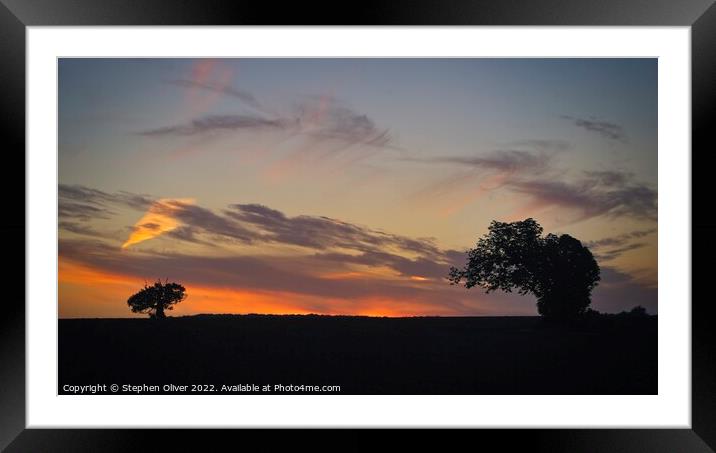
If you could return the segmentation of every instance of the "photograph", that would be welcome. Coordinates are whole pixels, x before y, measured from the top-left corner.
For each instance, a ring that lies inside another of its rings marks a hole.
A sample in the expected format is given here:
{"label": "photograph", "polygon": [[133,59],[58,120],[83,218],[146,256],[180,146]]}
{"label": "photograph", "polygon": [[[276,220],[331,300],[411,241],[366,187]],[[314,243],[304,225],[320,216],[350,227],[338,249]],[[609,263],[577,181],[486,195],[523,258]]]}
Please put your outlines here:
{"label": "photograph", "polygon": [[658,58],[456,58],[358,57],[172,58],[57,57],[57,283],[57,303],[58,347],[57,394],[90,397],[97,395],[658,395]]}

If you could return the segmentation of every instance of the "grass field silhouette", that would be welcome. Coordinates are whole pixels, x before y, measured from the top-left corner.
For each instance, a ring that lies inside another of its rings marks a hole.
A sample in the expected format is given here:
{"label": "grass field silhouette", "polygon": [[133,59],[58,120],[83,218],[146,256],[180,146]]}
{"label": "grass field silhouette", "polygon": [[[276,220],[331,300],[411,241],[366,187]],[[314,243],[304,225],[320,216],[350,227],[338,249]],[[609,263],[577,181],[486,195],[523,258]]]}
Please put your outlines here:
{"label": "grass field silhouette", "polygon": [[59,393],[63,394],[62,386],[101,383],[163,385],[234,385],[239,384],[340,385],[340,394],[657,394],[657,316],[607,316],[573,325],[552,325],[537,317],[435,317],[389,318],[349,316],[287,315],[197,315],[163,319],[59,319]]}

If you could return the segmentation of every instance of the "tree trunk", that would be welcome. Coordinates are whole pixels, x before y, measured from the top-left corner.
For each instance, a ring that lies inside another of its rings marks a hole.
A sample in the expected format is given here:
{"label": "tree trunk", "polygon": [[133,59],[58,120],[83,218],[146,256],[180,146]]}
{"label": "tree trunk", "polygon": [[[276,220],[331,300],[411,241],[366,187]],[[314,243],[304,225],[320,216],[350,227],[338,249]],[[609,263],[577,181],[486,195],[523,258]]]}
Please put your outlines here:
{"label": "tree trunk", "polygon": [[162,304],[158,304],[155,310],[155,318],[162,319],[166,317],[164,312],[164,308]]}

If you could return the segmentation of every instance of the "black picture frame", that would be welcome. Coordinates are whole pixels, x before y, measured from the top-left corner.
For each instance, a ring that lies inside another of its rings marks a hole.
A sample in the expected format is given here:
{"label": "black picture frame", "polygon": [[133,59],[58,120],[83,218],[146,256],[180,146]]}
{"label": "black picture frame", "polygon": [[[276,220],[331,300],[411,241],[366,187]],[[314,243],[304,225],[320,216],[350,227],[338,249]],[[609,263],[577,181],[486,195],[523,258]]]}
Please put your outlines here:
{"label": "black picture frame", "polygon": [[[706,160],[716,147],[709,120],[716,109],[716,9],[713,0],[509,0],[498,1],[482,0],[396,0],[381,2],[366,0],[358,4],[327,2],[294,2],[279,6],[275,2],[188,0],[0,0],[0,107],[2,122],[6,125],[3,143],[5,170],[0,182],[4,190],[6,209],[0,228],[5,238],[25,237],[25,206],[17,188],[24,187],[24,173],[25,119],[25,32],[27,26],[112,25],[434,25],[627,26],[691,26],[692,100],[692,244],[692,289],[705,289],[712,256],[716,253],[716,221],[706,205],[710,197]],[[165,451],[178,444],[184,452],[193,445],[220,445],[237,435],[246,446],[249,436],[271,449],[279,442],[304,442],[306,432],[275,436],[264,433],[206,430],[85,430],[25,429],[25,310],[24,295],[25,251],[20,240],[5,240],[3,247],[14,259],[6,272],[6,290],[0,320],[0,447],[12,451],[123,451],[145,447],[148,440],[160,441]],[[528,446],[536,451],[595,451],[706,452],[716,450],[716,330],[711,329],[714,311],[711,301],[692,290],[692,429],[620,429],[546,430],[470,430],[473,445],[494,440],[505,449]],[[352,435],[348,447],[372,446],[368,437]],[[424,432],[414,432],[408,437],[420,441]],[[685,303],[690,301],[660,301],[660,303]]]}

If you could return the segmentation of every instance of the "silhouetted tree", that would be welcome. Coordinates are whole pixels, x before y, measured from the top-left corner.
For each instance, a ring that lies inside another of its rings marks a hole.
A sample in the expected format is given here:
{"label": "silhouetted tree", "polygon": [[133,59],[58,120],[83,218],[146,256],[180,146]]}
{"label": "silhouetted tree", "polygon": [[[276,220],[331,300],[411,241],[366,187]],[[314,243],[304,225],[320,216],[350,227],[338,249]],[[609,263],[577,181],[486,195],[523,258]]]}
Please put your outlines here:
{"label": "silhouetted tree", "polygon": [[161,280],[157,280],[152,286],[145,283],[144,287],[138,292],[130,297],[127,302],[132,312],[148,314],[152,318],[166,318],[165,310],[172,310],[174,305],[182,301],[186,298],[185,288],[181,284],[166,281],[162,284]]}
{"label": "silhouetted tree", "polygon": [[451,267],[449,277],[451,284],[458,284],[463,281],[466,288],[478,286],[489,292],[499,289],[510,293],[514,288],[522,295],[530,293],[537,297],[538,313],[546,318],[557,319],[572,318],[583,314],[589,305],[592,290],[600,279],[600,269],[591,252],[576,239],[566,234],[558,236],[552,233],[542,237],[543,228],[533,219],[529,218],[523,221],[507,223],[493,221],[488,228],[488,234],[479,239],[475,247],[467,252],[468,259],[464,269]]}

